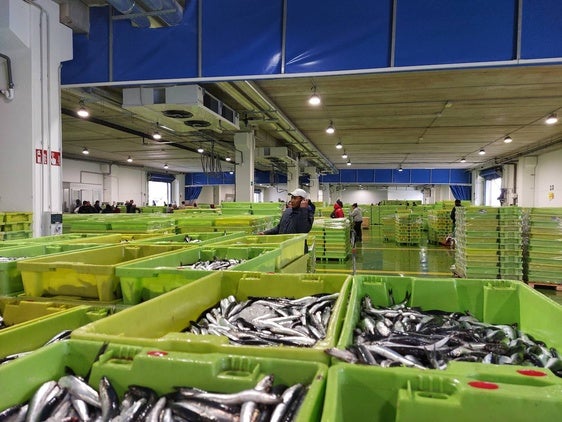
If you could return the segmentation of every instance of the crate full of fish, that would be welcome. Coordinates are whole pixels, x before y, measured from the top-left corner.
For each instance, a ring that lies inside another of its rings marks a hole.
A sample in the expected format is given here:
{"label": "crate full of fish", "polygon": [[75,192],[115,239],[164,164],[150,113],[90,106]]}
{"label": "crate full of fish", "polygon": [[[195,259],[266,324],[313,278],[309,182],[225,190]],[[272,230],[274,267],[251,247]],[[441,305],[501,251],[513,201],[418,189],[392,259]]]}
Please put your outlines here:
{"label": "crate full of fish", "polygon": [[[559,329],[562,323],[562,307],[519,281],[463,279],[439,279],[404,277],[373,276],[355,276],[345,321],[337,348],[326,351],[335,358],[334,362],[362,363],[385,368],[403,366],[416,368],[421,371],[435,371],[464,376],[483,377],[494,382],[494,368],[511,364],[513,372],[526,367],[533,367],[562,376],[562,362],[556,350],[562,350],[562,336]],[[562,378],[557,378],[558,382],[562,385]]]}
{"label": "crate full of fish", "polygon": [[136,243],[147,244],[154,244],[158,245],[165,244],[173,244],[195,246],[195,247],[202,246],[212,243],[222,242],[240,237],[245,233],[242,232],[197,232],[193,233],[188,233],[160,236],[136,241]]}
{"label": "crate full of fish", "polygon": [[21,273],[16,264],[22,260],[30,258],[75,251],[82,249],[94,247],[96,245],[76,245],[48,244],[39,244],[35,245],[12,245],[0,248],[0,295],[5,295],[19,292],[24,290]]}
{"label": "crate full of fish", "polygon": [[101,343],[70,340],[53,345],[0,369],[0,411],[3,416],[21,414],[23,420],[83,420],[142,421],[193,420],[238,421],[253,420],[320,421],[327,367],[319,363],[255,357],[237,357],[215,354],[206,355],[164,351],[138,347],[107,345]]}
{"label": "crate full of fish", "polygon": [[130,344],[170,350],[201,353],[225,353],[252,356],[265,356],[323,362],[328,362],[329,358],[324,349],[335,346],[340,332],[351,286],[351,277],[346,275],[324,274],[272,274],[249,272],[226,271],[212,274],[148,301],[120,312],[102,321],[97,321],[74,331],[72,337],[79,339]]}
{"label": "crate full of fish", "polygon": [[322,422],[360,421],[367,420],[375,422],[472,422],[476,420],[521,422],[534,421],[558,421],[562,412],[562,387],[554,375],[548,371],[504,366],[488,370],[491,365],[482,368],[468,363],[475,372],[466,371],[464,375],[452,377],[431,371],[423,371],[413,368],[402,368],[398,371],[382,367],[339,364],[329,368],[322,418]]}
{"label": "crate full of fish", "polygon": [[97,248],[81,251],[29,259],[18,262],[18,268],[21,272],[25,294],[31,296],[47,296],[63,295],[93,298],[103,301],[111,301],[121,297],[119,280],[115,272],[116,265],[135,260],[141,260],[151,256],[181,249],[181,246],[165,245],[154,246],[150,245],[137,245],[128,244]]}
{"label": "crate full of fish", "polygon": [[64,241],[64,243],[96,244],[103,245],[111,245],[132,243],[143,242],[144,240],[151,241],[151,240],[156,241],[165,236],[170,236],[166,234],[156,233],[114,233],[110,234],[104,233],[89,233],[90,236],[83,237],[84,233],[83,232],[81,237],[73,238]]}
{"label": "crate full of fish", "polygon": [[150,299],[194,281],[215,271],[233,270],[240,271],[254,271],[273,272],[277,270],[276,264],[279,258],[280,253],[279,249],[261,247],[236,247],[213,245],[209,246],[191,249],[183,249],[175,253],[152,257],[142,261],[137,261],[116,267],[116,274],[119,278],[123,300],[124,304],[131,305]]}
{"label": "crate full of fish", "polygon": [[2,309],[0,327],[0,368],[5,364],[10,363],[48,344],[64,339],[68,339],[72,330],[96,320],[106,317],[109,312],[109,308],[105,307],[77,306],[71,306],[49,302],[37,302],[8,298],[4,298],[0,304]]}
{"label": "crate full of fish", "polygon": [[304,256],[305,247],[304,247],[307,236],[307,234],[287,234],[285,235],[256,235],[239,237],[234,239],[229,239],[217,242],[216,245],[229,245],[239,247],[256,246],[278,248],[280,249],[280,255],[278,260],[277,267],[279,269],[294,261],[298,258]]}

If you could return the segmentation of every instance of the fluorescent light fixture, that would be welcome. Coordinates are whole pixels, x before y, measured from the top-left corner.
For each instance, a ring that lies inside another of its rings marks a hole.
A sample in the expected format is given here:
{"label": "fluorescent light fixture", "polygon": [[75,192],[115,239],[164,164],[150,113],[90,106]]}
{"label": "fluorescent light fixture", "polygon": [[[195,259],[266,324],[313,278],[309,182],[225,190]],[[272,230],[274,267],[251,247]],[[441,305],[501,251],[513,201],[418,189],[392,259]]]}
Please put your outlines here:
{"label": "fluorescent light fixture", "polygon": [[326,129],[326,133],[329,134],[333,134],[335,133],[335,129],[333,125],[333,123],[334,122],[330,121],[329,125]]}
{"label": "fluorescent light fixture", "polygon": [[464,157],[463,156],[460,160],[461,163],[465,163],[466,162],[466,158]]}
{"label": "fluorescent light fixture", "polygon": [[335,147],[337,148],[335,149],[342,149],[343,147],[342,143],[341,142],[341,141],[337,143]]}
{"label": "fluorescent light fixture", "polygon": [[203,153],[204,151],[205,150],[201,147],[200,146],[197,150],[198,153]]}
{"label": "fluorescent light fixture", "polygon": [[480,149],[478,153],[480,155],[485,155],[486,153],[484,149]]}
{"label": "fluorescent light fixture", "polygon": [[168,169],[169,167],[167,163],[165,163],[163,167],[165,168],[163,169]]}
{"label": "fluorescent light fixture", "polygon": [[546,124],[552,125],[558,122],[558,119],[556,114],[554,113],[550,115],[549,115],[545,121]]}
{"label": "fluorescent light fixture", "polygon": [[503,142],[506,143],[510,143],[514,140],[509,136],[507,136],[505,137]]}
{"label": "fluorescent light fixture", "polygon": [[88,155],[89,153],[89,152],[88,148],[84,147],[82,152],[84,155]]}
{"label": "fluorescent light fixture", "polygon": [[128,162],[130,163],[134,161],[133,160],[131,156],[128,156],[127,161]]}

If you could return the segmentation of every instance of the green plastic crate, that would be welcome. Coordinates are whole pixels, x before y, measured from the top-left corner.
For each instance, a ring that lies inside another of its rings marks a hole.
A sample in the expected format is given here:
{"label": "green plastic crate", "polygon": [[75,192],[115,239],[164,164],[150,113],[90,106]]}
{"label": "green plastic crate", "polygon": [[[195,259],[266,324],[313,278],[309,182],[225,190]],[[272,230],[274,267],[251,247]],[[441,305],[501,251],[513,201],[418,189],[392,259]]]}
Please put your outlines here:
{"label": "green plastic crate", "polygon": [[[499,280],[444,278],[440,279],[390,276],[367,275],[354,277],[353,285],[344,325],[338,344],[338,348],[344,348],[353,342],[353,332],[358,320],[362,298],[366,295],[370,296],[374,306],[389,306],[391,302],[388,293],[391,288],[396,301],[402,300],[408,291],[412,294],[408,305],[426,310],[439,310],[447,312],[469,312],[481,321],[493,324],[517,324],[517,328],[539,340],[545,341],[550,346],[562,351],[562,334],[559,329],[562,324],[562,306],[519,281]],[[501,371],[502,366],[497,365],[477,364],[470,365],[466,362],[450,362],[444,371],[429,369],[425,372],[437,375],[443,372],[478,378],[480,369],[482,374],[493,374],[496,369]],[[401,370],[405,368],[385,368],[391,371]],[[562,379],[555,377],[560,385],[562,385]],[[518,370],[524,367],[510,366]]]}
{"label": "green plastic crate", "polygon": [[33,213],[31,212],[5,212],[4,215],[4,221],[5,223],[26,222],[31,222],[32,220]]}
{"label": "green plastic crate", "polygon": [[[244,232],[197,232],[193,233],[176,234],[168,236],[160,236],[136,241],[136,243],[143,244],[154,244],[158,245],[165,244],[171,244],[197,247],[206,245],[212,243],[217,243],[237,238],[243,236]],[[186,236],[193,240],[198,240],[198,242],[186,242]]]}
{"label": "green plastic crate", "polygon": [[181,249],[181,247],[170,245],[166,246],[138,245],[129,244],[96,248],[79,252],[71,252],[54,256],[31,259],[18,262],[18,268],[21,272],[25,293],[30,296],[59,295],[64,295],[94,298],[104,301],[110,301],[121,297],[119,280],[115,273],[116,266],[128,261],[141,260],[151,256]]}
{"label": "green plastic crate", "polygon": [[341,364],[329,368],[322,422],[360,421],[387,422],[472,422],[476,420],[521,422],[533,420],[540,421],[557,421],[562,413],[562,385],[550,371],[539,371],[541,376],[534,372],[507,366],[494,368],[492,364],[482,368],[473,364],[466,364],[473,372],[467,371],[466,375],[452,377],[430,371],[421,371],[409,368],[386,368]]}
{"label": "green plastic crate", "polygon": [[149,239],[156,240],[165,235],[156,233],[139,233],[135,234],[129,233],[121,233],[105,234],[96,233],[91,236],[67,240],[65,243],[98,244],[104,244],[108,245],[119,244],[134,243]]}
{"label": "green plastic crate", "polygon": [[0,248],[0,256],[14,258],[18,258],[18,261],[0,262],[0,295],[5,295],[19,292],[24,290],[21,273],[17,265],[20,260],[25,258],[29,259],[35,257],[53,254],[57,254],[95,247],[97,245],[73,245],[53,244],[49,245],[45,244],[29,245],[19,245],[13,244],[8,247]]}
{"label": "green plastic crate", "polygon": [[[78,339],[119,343],[159,348],[165,350],[171,350],[201,353],[225,353],[239,355],[273,357],[322,362],[328,362],[328,356],[324,353],[324,349],[335,345],[341,328],[351,285],[351,277],[345,275],[323,274],[272,274],[226,271],[212,274],[153,299],[120,312],[108,318],[93,323],[73,331],[72,337]],[[189,334],[181,332],[206,309],[217,304],[223,298],[233,294],[238,300],[245,300],[250,296],[287,297],[297,298],[312,294],[340,292],[340,296],[335,305],[327,330],[327,337],[310,348],[286,346],[245,346],[229,344],[228,339],[222,336]]]}
{"label": "green plastic crate", "polygon": [[3,298],[1,304],[3,317],[10,326],[0,330],[0,359],[10,355],[37,349],[63,330],[71,330],[108,316],[109,308],[85,306],[70,307],[66,305],[57,304],[50,302],[21,301],[13,298]]}
{"label": "green plastic crate", "polygon": [[48,244],[51,243],[64,243],[70,241],[88,241],[93,238],[102,236],[97,233],[70,233],[68,234],[57,235],[49,236],[44,236],[17,240],[7,241],[4,243],[13,245],[15,244],[20,245]]}
{"label": "green plastic crate", "polygon": [[181,266],[191,265],[200,261],[219,259],[242,259],[247,261],[230,268],[239,271],[257,271],[272,272],[276,270],[276,264],[280,251],[271,248],[257,247],[240,248],[214,245],[209,245],[204,247],[189,249],[182,248],[181,252],[163,255],[132,263],[118,266],[115,273],[119,278],[124,304],[130,305],[139,303],[144,300],[148,300],[210,274],[212,270],[177,269]]}
{"label": "green plastic crate", "polygon": [[307,234],[287,234],[285,235],[259,235],[238,237],[234,239],[216,242],[215,245],[229,245],[239,247],[258,246],[280,248],[280,253],[277,265],[277,270],[284,267],[298,258],[303,256],[305,252],[305,247],[304,247],[307,236]]}
{"label": "green plastic crate", "polygon": [[98,354],[104,346],[100,343],[83,341],[68,341],[52,345],[4,367],[0,367],[0,390],[4,392],[0,398],[0,409],[4,409],[30,399],[38,388],[46,381],[56,380],[67,373],[65,368],[70,368],[75,374],[84,377],[89,374],[88,383],[97,390],[101,377],[105,376],[109,378],[121,399],[128,385],[135,384],[152,388],[159,396],[174,391],[174,386],[187,386],[225,393],[232,393],[253,388],[262,377],[268,374],[274,374],[275,384],[292,385],[298,383],[311,385],[294,420],[300,422],[319,421],[322,409],[327,370],[325,365],[318,363],[254,357],[236,357],[214,354],[207,355],[160,351],[137,347],[110,345],[98,359]]}

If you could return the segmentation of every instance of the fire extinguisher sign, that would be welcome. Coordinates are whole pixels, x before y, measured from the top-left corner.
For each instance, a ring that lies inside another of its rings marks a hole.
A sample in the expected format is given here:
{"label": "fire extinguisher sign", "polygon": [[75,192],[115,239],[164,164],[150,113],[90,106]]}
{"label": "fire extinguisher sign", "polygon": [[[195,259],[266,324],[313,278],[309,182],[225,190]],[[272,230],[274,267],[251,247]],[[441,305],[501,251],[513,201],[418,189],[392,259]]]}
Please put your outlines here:
{"label": "fire extinguisher sign", "polygon": [[[45,165],[49,164],[48,150],[43,149],[35,149],[35,160],[36,164],[41,164]],[[51,166],[61,166],[61,153],[58,151],[50,151],[50,162]]]}

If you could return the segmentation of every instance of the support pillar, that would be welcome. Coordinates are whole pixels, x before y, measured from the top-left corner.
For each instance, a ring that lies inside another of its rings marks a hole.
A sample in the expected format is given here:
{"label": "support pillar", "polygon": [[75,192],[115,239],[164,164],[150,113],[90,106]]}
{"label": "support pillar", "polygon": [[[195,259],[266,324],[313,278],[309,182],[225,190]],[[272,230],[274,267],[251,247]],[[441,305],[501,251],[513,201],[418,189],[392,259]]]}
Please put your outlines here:
{"label": "support pillar", "polygon": [[518,163],[517,170],[518,168],[516,181],[517,189],[517,205],[523,207],[535,207],[535,173],[538,160],[537,156],[527,156],[521,158]]}
{"label": "support pillar", "polygon": [[318,201],[319,185],[319,176],[315,167],[306,167],[305,172],[309,174],[310,180],[309,194],[310,196],[311,201],[316,202]]}
{"label": "support pillar", "polygon": [[235,200],[238,202],[253,202],[254,194],[254,162],[255,140],[255,135],[253,131],[248,132],[239,132],[235,134],[234,141],[236,150],[235,195]]}
{"label": "support pillar", "polygon": [[[21,0],[3,0],[0,4],[0,52],[10,58],[14,85],[13,99],[0,94],[0,182],[0,210],[33,212],[33,236],[52,234],[51,214],[62,214],[62,144],[60,106],[60,62],[72,59],[72,30],[59,22],[59,5],[52,0],[37,0],[32,3]],[[7,83],[7,65],[0,66],[0,88],[5,90]]]}
{"label": "support pillar", "polygon": [[289,193],[300,187],[299,180],[300,173],[299,170],[299,162],[297,158],[294,165],[289,165],[287,168],[287,192]]}

